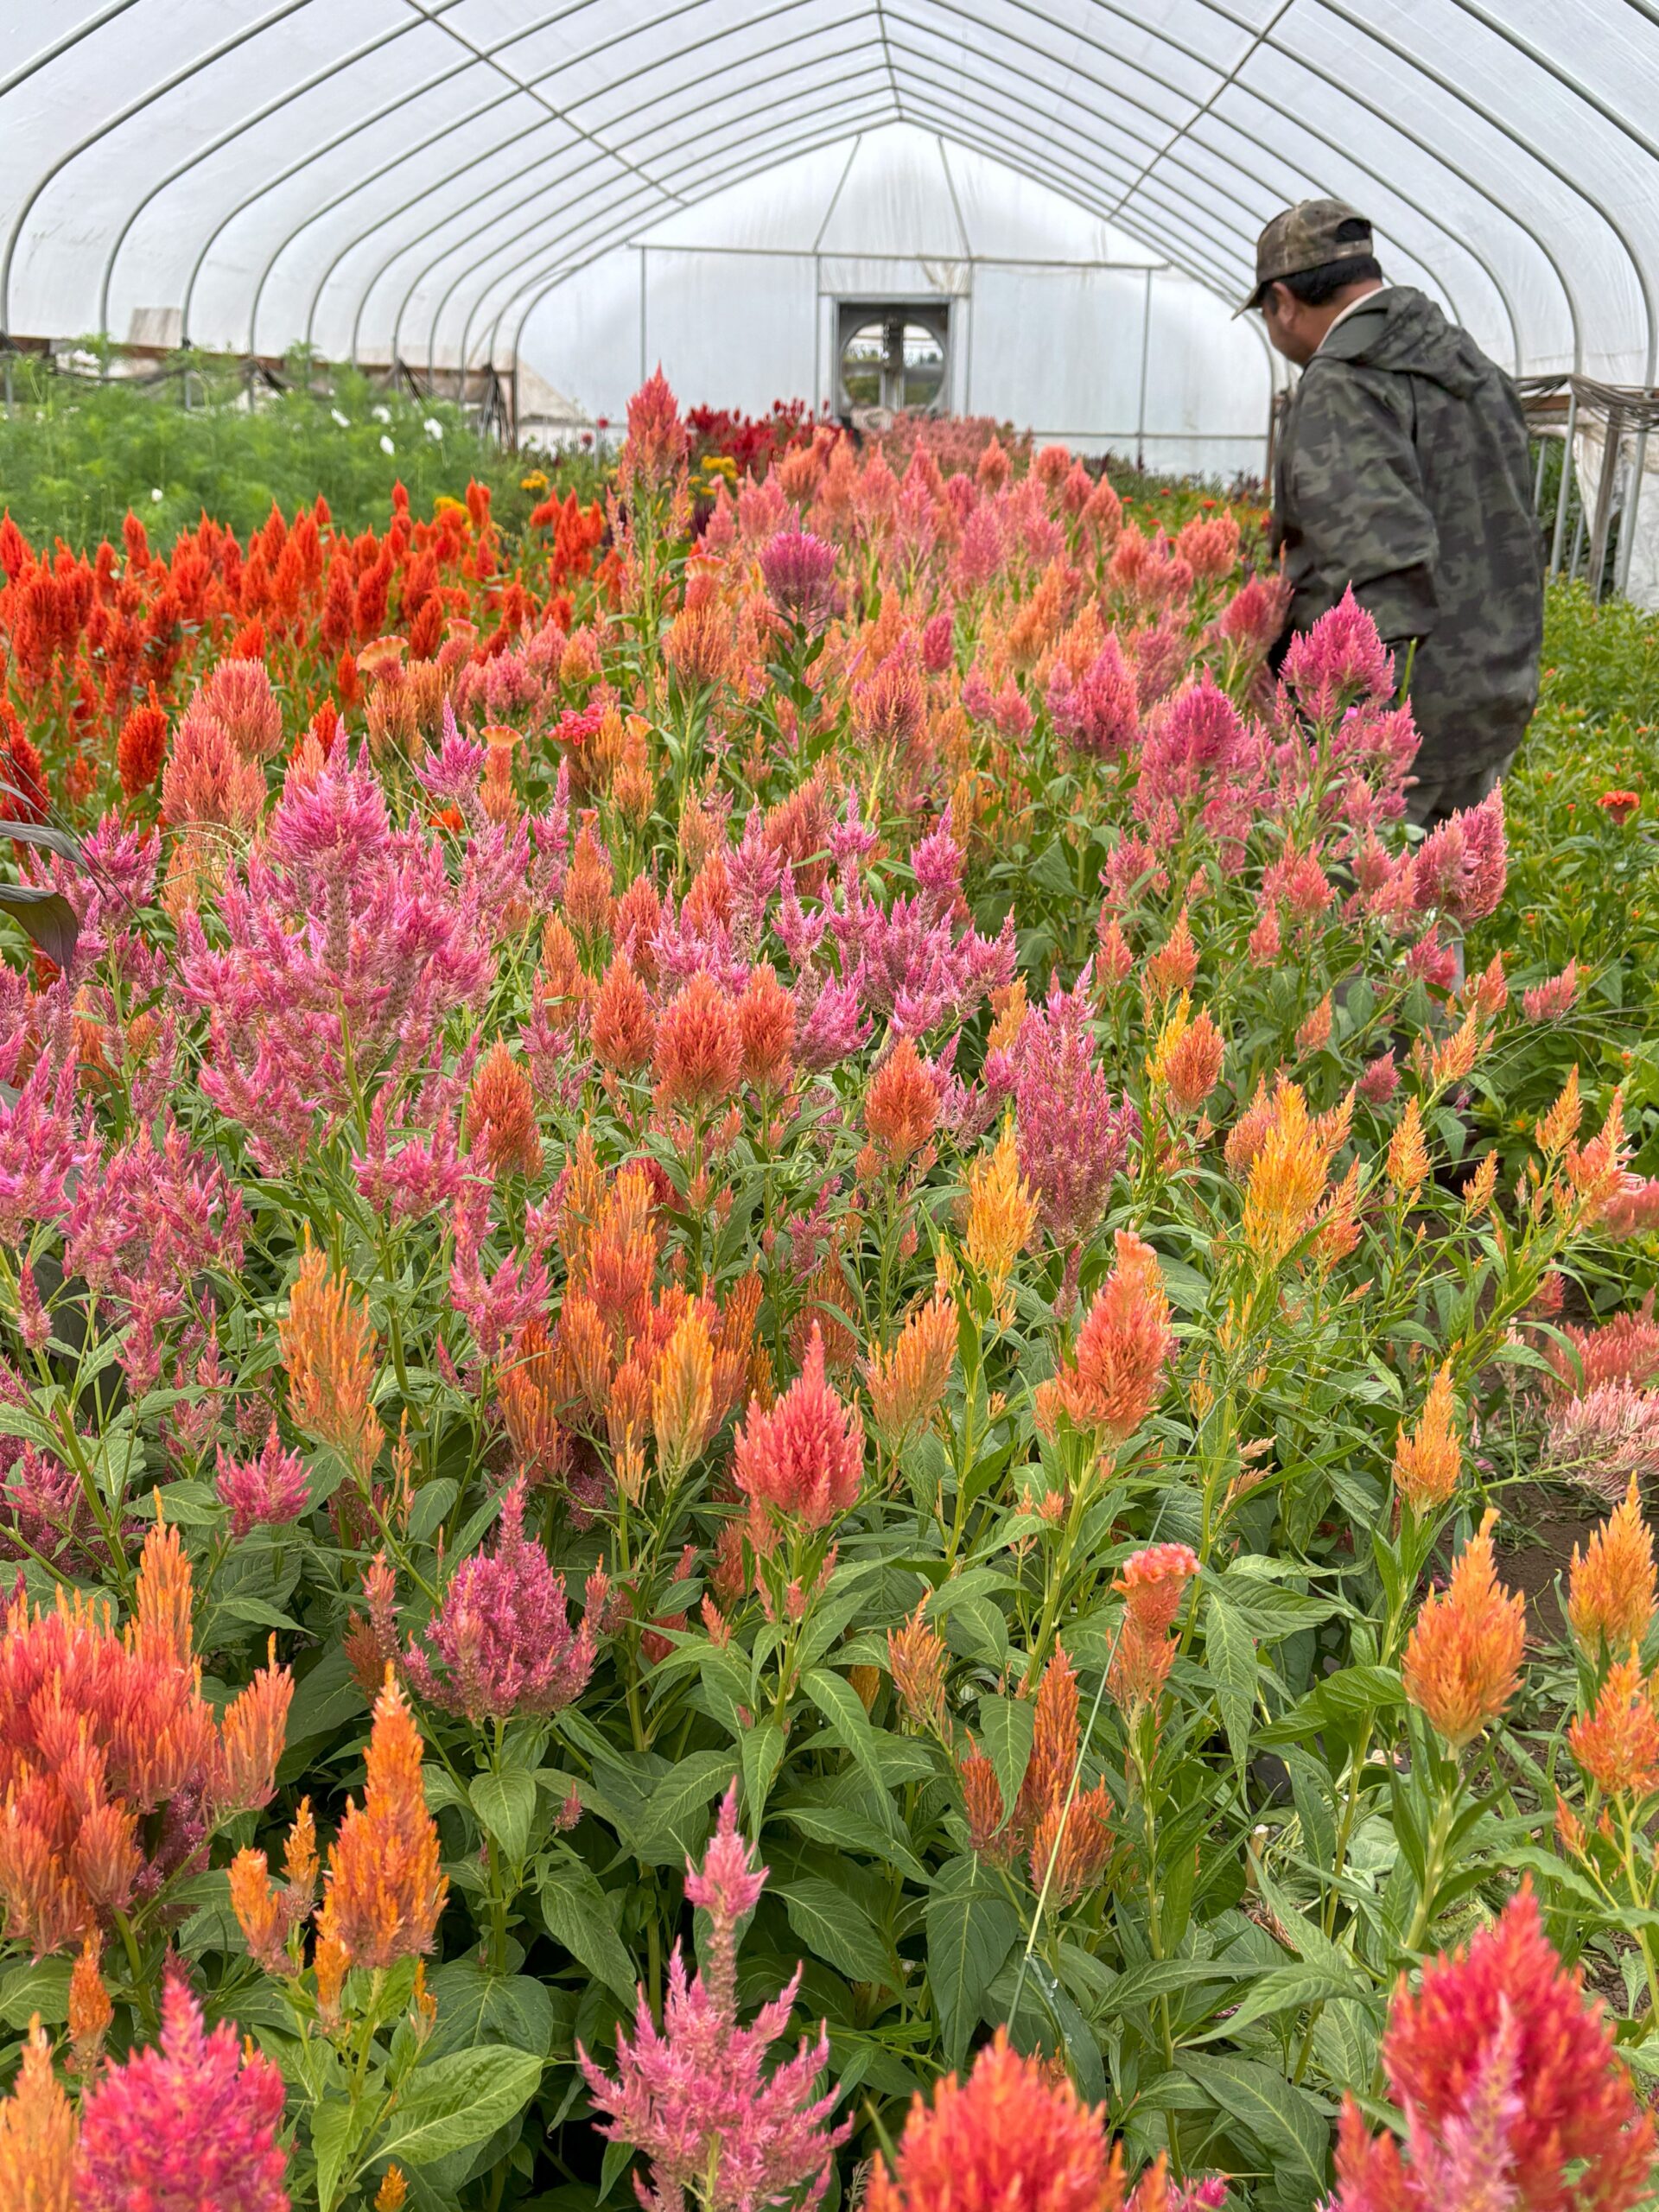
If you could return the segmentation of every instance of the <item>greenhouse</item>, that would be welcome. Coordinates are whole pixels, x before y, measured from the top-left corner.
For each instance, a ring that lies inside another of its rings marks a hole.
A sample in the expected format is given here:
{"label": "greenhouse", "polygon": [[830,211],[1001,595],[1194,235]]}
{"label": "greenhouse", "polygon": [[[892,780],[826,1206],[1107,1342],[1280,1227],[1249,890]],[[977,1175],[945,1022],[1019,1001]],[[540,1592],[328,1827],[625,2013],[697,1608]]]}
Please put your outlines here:
{"label": "greenhouse", "polygon": [[45,0],[0,41],[0,2207],[2,2212],[1659,2212],[1659,3],[1633,0]]}

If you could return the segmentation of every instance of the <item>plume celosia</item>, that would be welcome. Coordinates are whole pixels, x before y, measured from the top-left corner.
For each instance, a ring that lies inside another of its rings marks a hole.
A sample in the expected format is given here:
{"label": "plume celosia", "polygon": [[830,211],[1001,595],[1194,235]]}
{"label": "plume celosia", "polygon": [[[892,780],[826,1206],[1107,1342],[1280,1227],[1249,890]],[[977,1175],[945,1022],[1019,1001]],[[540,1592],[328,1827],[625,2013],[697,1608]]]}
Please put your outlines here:
{"label": "plume celosia", "polygon": [[1659,1788],[1659,1716],[1653,1684],[1645,1677],[1634,1644],[1628,1656],[1610,1668],[1592,1711],[1575,1719],[1567,1730],[1568,1745],[1582,1772],[1606,1796],[1645,1798]]}
{"label": "plume celosia", "polygon": [[768,1541],[767,1513],[808,1528],[827,1528],[856,1503],[862,1480],[863,1442],[857,1409],[842,1403],[828,1381],[823,1335],[815,1321],[801,1374],[770,1408],[752,1399],[745,1421],[737,1431],[734,1471],[738,1487],[749,1498],[759,1540]]}
{"label": "plume celosia", "polygon": [[1644,1484],[1659,1473],[1659,1390],[1639,1389],[1624,1382],[1605,1382],[1551,1407],[1547,1414],[1545,1446],[1539,1471],[1575,1481],[1610,1504],[1619,1499],[1630,1479]]}
{"label": "plume celosia", "polygon": [[1020,1170],[1017,1143],[1012,1124],[1006,1121],[995,1147],[969,1163],[966,1175],[967,1197],[963,1250],[969,1265],[982,1277],[990,1292],[995,1311],[1006,1321],[1013,1309],[1007,1293],[1014,1266],[1031,1237],[1038,1218],[1039,1205]]}
{"label": "plume celosia", "polygon": [[1624,1498],[1589,1539],[1582,1552],[1575,1546],[1570,1567],[1567,1617],[1573,1634],[1591,1658],[1596,1659],[1603,1648],[1618,1652],[1643,1641],[1655,1613],[1656,1586],[1652,1532],[1643,1516],[1639,1484],[1632,1473]]}
{"label": "plume celosia", "polygon": [[925,1620],[925,1598],[899,1629],[888,1630],[889,1667],[897,1694],[912,1724],[943,1734],[946,1731],[945,1692],[948,1657],[943,1637]]}
{"label": "plume celosia", "polygon": [[619,2030],[613,2078],[578,2048],[590,2094],[607,2119],[602,2133],[641,2152],[650,2163],[650,2182],[635,2183],[645,2212],[685,2212],[690,2201],[702,2212],[759,2212],[789,2205],[810,2212],[827,2190],[833,2151],[851,2129],[829,2126],[837,2094],[815,2094],[830,2053],[825,2031],[766,2075],[767,2056],[788,2024],[800,1973],[746,2025],[738,2024],[735,1967],[739,1930],[761,1896],[767,1869],[750,1867],[748,1848],[737,1827],[735,1783],[725,1797],[701,1871],[687,1866],[686,1901],[709,1915],[709,1934],[702,1967],[690,1981],[677,1942],[671,1958],[661,2031],[641,1988],[632,2039]]}
{"label": "plume celosia", "polygon": [[32,2018],[12,2089],[0,2105],[0,2201],[19,2212],[78,2212],[74,2158],[77,2131],[76,2114],[54,2071],[51,2048],[37,2014]]}
{"label": "plume celosia", "polygon": [[1188,1581],[1201,1570],[1197,1554],[1186,1545],[1165,1543],[1147,1548],[1128,1559],[1112,1586],[1124,1599],[1123,1616],[1114,1647],[1109,1673],[1109,1688],[1126,1713],[1158,1700],[1173,1667],[1177,1647],[1170,1633]]}
{"label": "plume celosia", "polygon": [[958,1319],[955,1300],[940,1286],[928,1301],[910,1313],[890,1351],[874,1345],[863,1366],[875,1431],[890,1453],[899,1452],[909,1438],[925,1429],[943,1402],[957,1352]]}
{"label": "plume celosia", "polygon": [[1087,999],[1081,985],[1069,995],[1054,987],[1044,1008],[1033,1010],[1019,1033],[1014,1082],[1020,1168],[1038,1200],[1039,1224],[1051,1241],[1063,1246],[1087,1238],[1100,1222],[1113,1179],[1125,1166],[1131,1140],[1138,1134],[1138,1119],[1127,1099],[1115,1108],[1096,1055]]}
{"label": "plume celosia", "polygon": [[1370,2136],[1353,2100],[1344,2101],[1331,2212],[1447,2212],[1452,2207],[1501,2206],[1520,2212],[1625,2212],[1646,2196],[1655,2151],[1654,2120],[1639,2106],[1599,2005],[1586,2000],[1579,1972],[1567,1973],[1545,1936],[1531,1888],[1525,1885],[1497,1920],[1461,1948],[1429,1963],[1414,1993],[1402,1980],[1392,2002],[1381,2054],[1389,2087],[1404,2117],[1405,2158],[1394,2135]]}
{"label": "plume celosia", "polygon": [[588,1577],[583,1620],[574,1632],[568,1621],[564,1577],[552,1571],[542,1547],[524,1535],[524,1492],[522,1479],[504,1493],[494,1548],[466,1559],[456,1568],[425,1634],[430,1652],[411,1643],[403,1662],[408,1678],[423,1699],[475,1722],[559,1711],[581,1694],[592,1673],[597,1653],[597,1633],[609,1588],[602,1571]]}
{"label": "plume celosia", "polygon": [[1115,1265],[1082,1323],[1072,1354],[1060,1362],[1056,1376],[1058,1401],[1071,1421],[1108,1451],[1122,1444],[1143,1421],[1161,1395],[1167,1363],[1174,1348],[1168,1301],[1156,1252],[1133,1231],[1117,1231]]}
{"label": "plume celosia", "polygon": [[349,1799],[336,1842],[330,1847],[324,1897],[317,1919],[319,1945],[335,1945],[345,1960],[365,1968],[384,1967],[431,1950],[449,1883],[440,1871],[437,1827],[426,1807],[422,1775],[422,1739],[390,1670],[376,1702],[366,1759],[366,1780],[361,1805]]}
{"label": "plume celosia", "polygon": [[1402,1423],[1396,1437],[1393,1470],[1395,1488],[1414,1513],[1422,1515],[1446,1503],[1455,1491],[1461,1472],[1461,1458],[1455,1427],[1456,1402],[1452,1382],[1452,1367],[1449,1359],[1435,1371],[1416,1426],[1409,1429]]}
{"label": "plume celosia", "polygon": [[238,1541],[256,1525],[277,1526],[294,1522],[305,1511],[309,1502],[308,1474],[297,1454],[282,1449],[275,1421],[271,1421],[265,1445],[257,1457],[238,1460],[218,1449],[216,1489],[219,1500],[230,1510],[232,1537]]}
{"label": "plume celosia", "polygon": [[162,1997],[161,2036],[157,2045],[134,2051],[123,2064],[107,2067],[84,2098],[75,2165],[76,2212],[289,2212],[285,2153],[277,2141],[286,2094],[278,2068],[249,2045],[241,2047],[228,2021],[206,2033],[200,2003],[180,1974],[170,1974]]}
{"label": "plume celosia", "polygon": [[1489,1509],[1478,1534],[1465,1546],[1454,1564],[1446,1590],[1429,1595],[1418,1615],[1407,1645],[1402,1670],[1406,1694],[1454,1751],[1460,1751],[1503,1713],[1516,1690],[1525,1635],[1524,1598],[1507,1592],[1497,1580],[1491,1532],[1497,1516]]}
{"label": "plume celosia", "polygon": [[308,1243],[290,1293],[289,1311],[277,1329],[296,1423],[338,1452],[365,1478],[384,1440],[384,1429],[372,1408],[375,1338],[368,1320],[366,1301],[359,1298],[349,1283],[334,1274],[323,1251]]}

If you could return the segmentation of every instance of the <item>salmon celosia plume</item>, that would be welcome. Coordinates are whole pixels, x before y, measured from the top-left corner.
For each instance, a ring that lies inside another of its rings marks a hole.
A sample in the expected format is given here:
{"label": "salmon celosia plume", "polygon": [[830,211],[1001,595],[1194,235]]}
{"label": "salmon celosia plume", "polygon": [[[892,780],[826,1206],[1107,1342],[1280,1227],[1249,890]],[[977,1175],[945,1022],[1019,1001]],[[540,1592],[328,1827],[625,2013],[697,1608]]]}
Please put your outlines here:
{"label": "salmon celosia plume", "polygon": [[318,1915],[320,1968],[322,1944],[336,1945],[346,1961],[365,1967],[384,1967],[431,1950],[449,1883],[440,1872],[437,1827],[426,1807],[422,1775],[423,1743],[402,1693],[390,1673],[375,1706],[362,1803],[350,1800],[328,1862],[324,1898]]}

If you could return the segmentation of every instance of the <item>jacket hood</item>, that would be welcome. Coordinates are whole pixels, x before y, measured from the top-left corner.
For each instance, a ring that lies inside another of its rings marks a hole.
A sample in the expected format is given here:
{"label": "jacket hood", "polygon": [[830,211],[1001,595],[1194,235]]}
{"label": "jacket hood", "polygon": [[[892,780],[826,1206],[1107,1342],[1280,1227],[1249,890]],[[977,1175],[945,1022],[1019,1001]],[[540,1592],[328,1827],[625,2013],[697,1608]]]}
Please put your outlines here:
{"label": "jacket hood", "polygon": [[1448,320],[1433,302],[1414,288],[1394,285],[1365,300],[1331,331],[1315,361],[1327,357],[1389,372],[1415,374],[1440,385],[1457,398],[1470,398],[1489,372],[1488,365],[1467,334]]}

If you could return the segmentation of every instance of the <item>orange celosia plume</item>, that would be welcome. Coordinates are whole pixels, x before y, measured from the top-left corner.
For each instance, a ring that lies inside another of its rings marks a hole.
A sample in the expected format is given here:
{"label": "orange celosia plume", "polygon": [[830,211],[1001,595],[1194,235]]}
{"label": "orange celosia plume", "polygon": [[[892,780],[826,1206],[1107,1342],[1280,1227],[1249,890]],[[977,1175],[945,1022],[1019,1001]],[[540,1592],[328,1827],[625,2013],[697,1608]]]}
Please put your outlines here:
{"label": "orange celosia plume", "polygon": [[376,1704],[366,1764],[367,1772],[362,1804],[349,1800],[336,1843],[330,1849],[324,1900],[317,1918],[320,1941],[336,1943],[350,1964],[382,1968],[430,1950],[449,1884],[440,1872],[437,1828],[426,1807],[422,1775],[423,1740],[391,1670]]}
{"label": "orange celosia plume", "polygon": [[1414,1625],[1402,1666],[1406,1694],[1453,1750],[1460,1750],[1501,1715],[1517,1688],[1525,1635],[1525,1599],[1505,1591],[1497,1580],[1491,1532],[1497,1516],[1490,1509],[1478,1532],[1459,1554],[1446,1592],[1430,1595]]}
{"label": "orange celosia plume", "polygon": [[289,1313],[279,1325],[278,1333],[296,1423],[338,1451],[365,1479],[378,1452],[385,1432],[372,1406],[376,1343],[365,1306],[348,1283],[333,1274],[325,1254],[308,1243],[291,1292]]}

